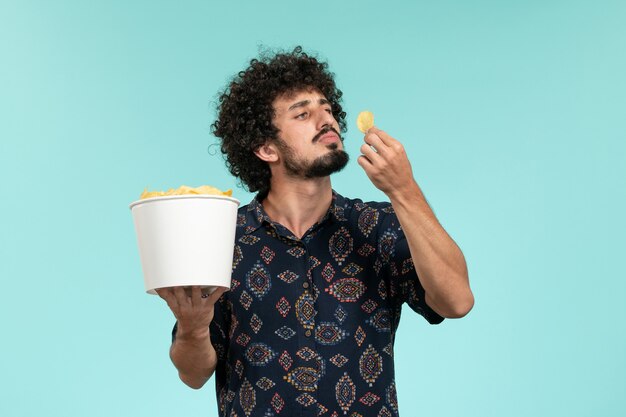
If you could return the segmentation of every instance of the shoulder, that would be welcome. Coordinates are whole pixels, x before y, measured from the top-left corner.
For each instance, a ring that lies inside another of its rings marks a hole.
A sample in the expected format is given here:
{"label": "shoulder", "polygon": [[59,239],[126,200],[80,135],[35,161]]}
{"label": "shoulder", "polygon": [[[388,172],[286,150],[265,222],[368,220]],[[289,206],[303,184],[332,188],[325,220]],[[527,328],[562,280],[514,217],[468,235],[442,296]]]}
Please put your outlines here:
{"label": "shoulder", "polygon": [[399,225],[391,203],[378,201],[368,201],[364,202],[362,199],[345,197],[338,195],[335,202],[336,217],[342,220],[347,227],[352,230],[358,230],[358,235],[362,235],[366,239],[376,241],[381,234],[387,230],[397,230]]}
{"label": "shoulder", "polygon": [[254,200],[247,204],[239,207],[237,214],[236,225],[236,232],[237,238],[244,234],[250,233],[258,228],[261,222],[260,215],[256,209],[257,206]]}
{"label": "shoulder", "polygon": [[241,219],[245,220],[246,215],[251,209],[251,204],[245,204],[247,205],[240,206],[238,209],[237,213],[238,219],[238,223],[240,222],[239,220]]}
{"label": "shoulder", "polygon": [[248,214],[249,204],[239,207],[237,214],[237,229],[243,228],[246,226]]}
{"label": "shoulder", "polygon": [[386,217],[389,215],[396,215],[390,202],[372,201],[363,201],[362,199],[345,197],[338,194],[335,203],[337,208],[341,209],[348,218],[373,215],[382,217]]}

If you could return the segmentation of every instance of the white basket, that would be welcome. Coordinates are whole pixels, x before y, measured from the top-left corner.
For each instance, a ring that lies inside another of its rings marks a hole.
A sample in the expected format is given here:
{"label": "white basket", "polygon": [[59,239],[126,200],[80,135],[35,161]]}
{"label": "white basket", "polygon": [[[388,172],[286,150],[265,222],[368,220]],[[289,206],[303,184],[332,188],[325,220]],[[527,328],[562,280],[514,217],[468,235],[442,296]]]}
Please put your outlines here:
{"label": "white basket", "polygon": [[213,195],[183,195],[150,198],[133,202],[130,206],[135,226],[146,291],[151,294],[156,294],[155,289],[159,288],[179,286],[202,286],[211,292],[217,287],[230,288],[237,213],[239,201],[232,197]]}

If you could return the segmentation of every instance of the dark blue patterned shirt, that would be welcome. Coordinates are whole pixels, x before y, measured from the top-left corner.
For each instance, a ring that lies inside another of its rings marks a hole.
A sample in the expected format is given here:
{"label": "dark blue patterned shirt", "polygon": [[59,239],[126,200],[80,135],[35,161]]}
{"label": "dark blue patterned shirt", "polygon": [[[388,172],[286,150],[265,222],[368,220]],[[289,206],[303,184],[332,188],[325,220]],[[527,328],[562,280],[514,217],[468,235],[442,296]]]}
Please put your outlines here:
{"label": "dark blue patterned shirt", "polygon": [[398,415],[393,356],[395,334],[399,323],[402,304],[406,303],[434,325],[444,320],[425,303],[423,289],[416,275],[406,240],[391,204],[347,199],[333,192],[332,204],[325,217],[313,226],[299,239],[283,226],[270,220],[257,199],[239,209],[231,288],[216,304],[215,315],[210,328],[212,343],[218,355],[218,363],[215,374],[219,413],[221,417],[318,416],[380,417]]}

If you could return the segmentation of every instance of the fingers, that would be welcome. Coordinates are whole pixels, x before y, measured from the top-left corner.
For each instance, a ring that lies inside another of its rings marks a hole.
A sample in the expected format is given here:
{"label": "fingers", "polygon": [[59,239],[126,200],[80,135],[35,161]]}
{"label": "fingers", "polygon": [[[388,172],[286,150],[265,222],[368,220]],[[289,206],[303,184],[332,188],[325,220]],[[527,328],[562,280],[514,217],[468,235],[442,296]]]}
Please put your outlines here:
{"label": "fingers", "polygon": [[371,169],[373,169],[373,165],[371,161],[366,157],[364,155],[360,155],[357,159],[357,163],[366,171],[366,173],[370,172]]}
{"label": "fingers", "polygon": [[369,133],[369,130],[368,133],[364,138],[365,143],[370,146],[374,148],[376,152],[383,156],[387,156],[388,152],[388,147],[376,133]]}
{"label": "fingers", "polygon": [[[402,168],[408,162],[406,152],[402,143],[393,138],[383,131],[374,126],[368,130],[364,138],[365,143],[360,149],[364,157],[368,159],[372,164],[374,168],[386,171],[389,167],[397,171],[399,167]],[[366,168],[368,166],[358,162],[362,167]]]}
{"label": "fingers", "polygon": [[177,300],[171,287],[166,287],[168,288],[163,288],[155,289],[155,292],[165,301],[172,312],[177,319],[179,319],[180,306]]}
{"label": "fingers", "polygon": [[211,304],[215,304],[217,301],[222,295],[222,294],[228,290],[228,288],[222,287],[217,287],[213,293],[208,297],[207,302]]}
{"label": "fingers", "polygon": [[382,158],[375,149],[372,148],[369,144],[365,143],[360,147],[360,151],[365,158],[366,158],[371,162],[375,164],[380,162]]}
{"label": "fingers", "polygon": [[171,288],[173,292],[176,300],[179,306],[181,307],[185,306],[189,304],[189,299],[185,291],[184,287],[179,286]]}
{"label": "fingers", "polygon": [[168,288],[156,288],[155,291],[159,297],[167,301],[168,291],[169,293]]}
{"label": "fingers", "polygon": [[379,154],[392,159],[396,154],[404,154],[404,148],[402,143],[376,127],[371,127],[364,138],[365,142],[375,147]]}
{"label": "fingers", "polygon": [[[167,287],[154,289],[158,296],[166,301],[174,301],[175,303],[182,302],[184,304],[188,301],[192,301],[192,303],[196,304],[215,292],[218,292],[220,295],[229,290],[227,287],[213,287],[191,286],[178,286],[174,287]],[[212,292],[208,292],[212,288],[216,289]]]}
{"label": "fingers", "polygon": [[203,296],[203,290],[201,286],[175,286],[177,287],[161,288],[156,290],[157,294],[166,301],[177,320],[180,329],[184,329],[188,332],[208,328],[214,316],[214,306],[217,301],[228,288],[220,287],[216,288],[210,295],[206,294]]}
{"label": "fingers", "polygon": [[155,292],[164,300],[175,314],[183,307],[200,307],[208,305],[213,305],[221,297],[223,293],[229,290],[229,288],[223,287],[218,287],[210,294],[204,294],[201,286],[184,287],[178,286],[176,287],[170,287],[155,289]]}
{"label": "fingers", "polygon": [[172,288],[157,288],[159,289],[155,289],[155,291],[170,307],[175,306],[177,306],[177,302],[175,297],[172,291]]}
{"label": "fingers", "polygon": [[374,170],[375,170],[374,166],[365,156],[361,155],[357,158],[357,162],[361,167],[364,171],[368,178],[372,181],[373,181],[372,176],[374,174]]}
{"label": "fingers", "polygon": [[200,286],[192,286],[191,289],[191,303],[193,306],[197,306],[201,305],[202,301],[202,291]]}
{"label": "fingers", "polygon": [[391,147],[395,146],[399,142],[395,139],[382,130],[378,128],[374,126],[367,131],[367,135],[372,134],[376,135],[386,146]]}

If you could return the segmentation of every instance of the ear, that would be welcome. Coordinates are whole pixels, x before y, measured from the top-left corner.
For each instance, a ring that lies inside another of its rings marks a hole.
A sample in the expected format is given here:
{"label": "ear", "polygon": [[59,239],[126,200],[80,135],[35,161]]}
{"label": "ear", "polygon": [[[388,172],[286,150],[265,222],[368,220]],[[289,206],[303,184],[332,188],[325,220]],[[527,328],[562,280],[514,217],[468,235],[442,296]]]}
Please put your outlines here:
{"label": "ear", "polygon": [[278,154],[277,149],[274,144],[268,141],[266,143],[257,148],[254,152],[257,157],[263,161],[270,163],[278,161],[279,157]]}

